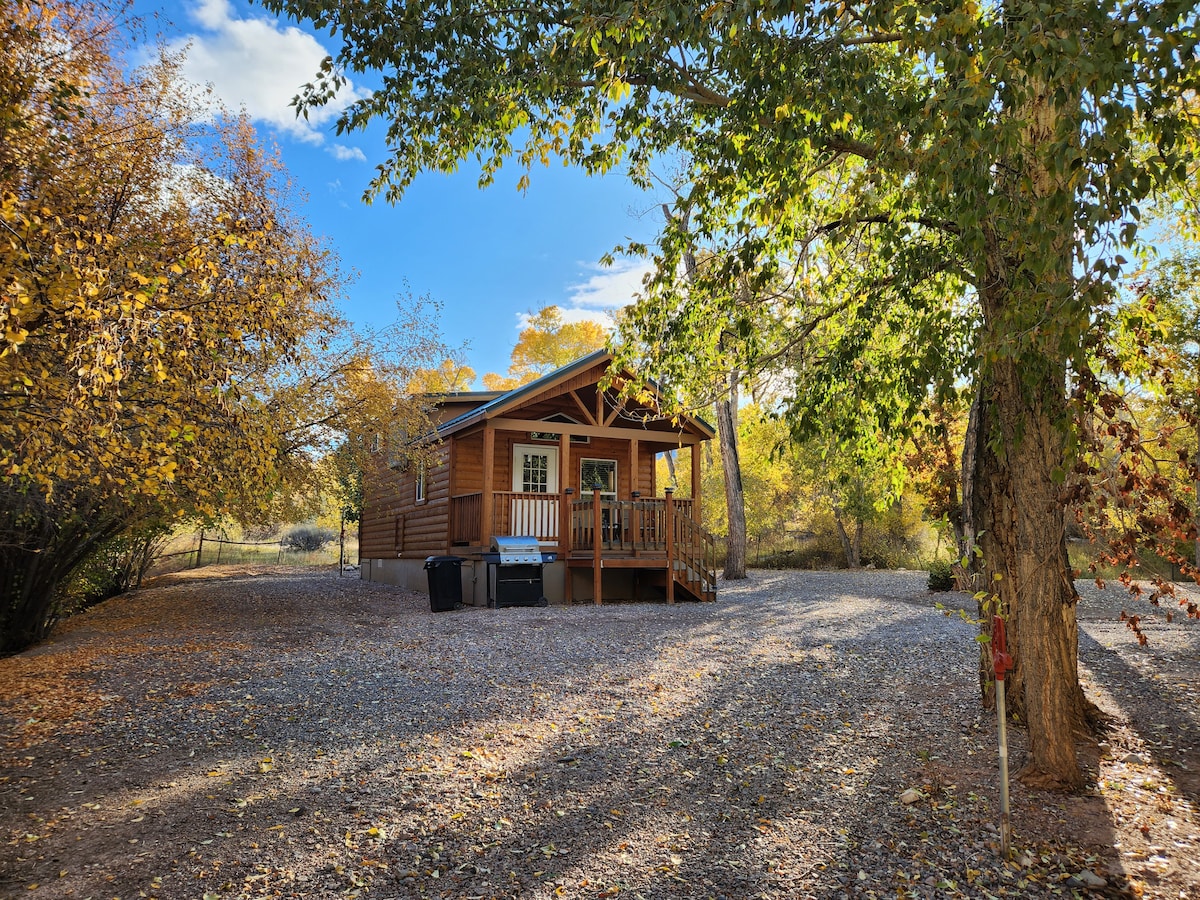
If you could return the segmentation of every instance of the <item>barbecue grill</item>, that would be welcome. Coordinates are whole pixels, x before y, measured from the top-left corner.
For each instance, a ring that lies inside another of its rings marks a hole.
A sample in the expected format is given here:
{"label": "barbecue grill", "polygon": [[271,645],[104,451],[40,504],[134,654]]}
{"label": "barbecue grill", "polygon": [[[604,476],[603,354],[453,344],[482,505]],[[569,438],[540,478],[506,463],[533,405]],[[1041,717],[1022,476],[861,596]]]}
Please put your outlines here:
{"label": "barbecue grill", "polygon": [[546,606],[548,602],[544,593],[543,569],[545,564],[554,562],[558,556],[554,553],[541,551],[535,536],[493,536],[491,542],[491,552],[483,554],[483,559],[488,565],[488,607],[499,608],[517,606]]}

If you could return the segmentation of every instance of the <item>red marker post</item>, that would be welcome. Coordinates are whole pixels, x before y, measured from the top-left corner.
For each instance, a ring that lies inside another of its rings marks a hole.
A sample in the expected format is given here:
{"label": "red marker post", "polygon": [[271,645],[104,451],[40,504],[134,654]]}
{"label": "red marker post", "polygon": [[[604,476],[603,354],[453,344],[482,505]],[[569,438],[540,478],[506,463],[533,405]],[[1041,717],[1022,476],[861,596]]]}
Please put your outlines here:
{"label": "red marker post", "polygon": [[996,698],[998,722],[1000,777],[1001,829],[1001,848],[1003,858],[1007,859],[1009,855],[1010,819],[1008,765],[1008,750],[1006,728],[1006,704],[1004,675],[1013,668],[1012,657],[1008,654],[1004,619],[994,615],[992,625],[992,657],[996,689]]}

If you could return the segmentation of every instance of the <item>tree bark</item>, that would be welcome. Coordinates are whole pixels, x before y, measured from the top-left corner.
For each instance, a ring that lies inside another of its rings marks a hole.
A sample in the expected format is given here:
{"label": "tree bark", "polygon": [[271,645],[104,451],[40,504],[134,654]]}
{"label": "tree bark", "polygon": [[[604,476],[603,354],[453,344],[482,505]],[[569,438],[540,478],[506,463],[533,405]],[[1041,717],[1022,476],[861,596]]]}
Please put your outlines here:
{"label": "tree bark", "polygon": [[[1076,195],[1070,174],[1059,163],[1064,153],[1079,140],[1080,93],[1068,77],[1049,85],[1035,58],[1013,58],[1004,114],[1013,126],[1013,144],[994,172],[995,196],[983,228],[983,262],[977,283],[983,322],[979,340],[980,370],[977,379],[978,420],[967,525],[981,552],[984,627],[995,613],[1004,616],[1014,668],[1005,681],[1011,715],[1028,726],[1029,756],[1019,776],[1026,784],[1042,788],[1075,789],[1083,784],[1074,741],[1087,722],[1088,706],[1078,679],[1077,601],[1065,541],[1065,504],[1060,488],[1068,468],[1067,440],[1072,426],[1066,399],[1068,359],[1089,329],[1088,304],[1078,296],[1074,270]],[[1021,7],[1004,3],[1004,27],[1017,28],[1022,20]],[[1068,4],[1061,25],[1064,35],[1070,29]]]}
{"label": "tree bark", "polygon": [[721,446],[727,510],[728,532],[725,565],[723,575],[726,580],[746,579],[747,533],[744,492],[737,439],[736,415],[738,399],[738,371],[729,374],[729,390],[727,396],[717,402],[718,434]]}
{"label": "tree bark", "polygon": [[[719,443],[721,447],[727,511],[728,536],[723,577],[727,580],[741,580],[746,578],[747,536],[744,494],[737,440],[737,420],[739,372],[735,367],[728,375],[728,391],[716,404]],[[682,255],[688,280],[694,283],[697,267],[695,256],[690,248]],[[665,203],[662,210],[668,219],[673,215],[670,209]],[[684,226],[686,231],[687,225],[685,217]]]}
{"label": "tree bark", "polygon": [[973,500],[987,597],[981,610],[986,633],[990,633],[991,614],[1002,614],[1008,625],[1008,648],[1016,666],[1005,680],[1010,713],[1029,727],[1030,757],[1019,777],[1035,786],[1074,789],[1083,784],[1075,752],[1075,735],[1085,724],[1087,705],[1078,680],[1076,606],[1078,599],[1070,574],[1065,541],[1065,513],[1053,475],[1065,461],[1062,420],[1065,404],[1065,367],[1045,359],[1036,379],[1029,377],[1029,359],[997,361],[980,385],[989,399],[981,405],[983,432],[991,437],[979,445]]}
{"label": "tree bark", "polygon": [[846,523],[841,516],[841,510],[833,510],[833,520],[834,526],[838,531],[838,538],[841,542],[841,548],[842,556],[846,556],[846,565],[851,569],[858,569],[858,561],[854,556],[854,546],[850,540],[850,533],[846,529]]}
{"label": "tree bark", "polygon": [[668,471],[669,486],[677,490],[678,484],[674,452],[673,450],[667,450],[664,455]]}

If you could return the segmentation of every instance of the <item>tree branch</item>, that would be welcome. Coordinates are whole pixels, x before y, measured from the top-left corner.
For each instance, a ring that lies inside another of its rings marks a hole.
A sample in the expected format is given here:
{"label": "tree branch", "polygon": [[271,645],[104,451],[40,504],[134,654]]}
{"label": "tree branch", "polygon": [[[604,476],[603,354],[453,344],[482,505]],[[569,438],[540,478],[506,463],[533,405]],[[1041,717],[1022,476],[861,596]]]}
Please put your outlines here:
{"label": "tree branch", "polygon": [[901,224],[910,223],[945,232],[957,236],[961,236],[961,228],[951,221],[945,220],[938,220],[920,216],[910,219],[900,219],[888,214],[878,214],[867,216],[835,220],[819,226],[814,230],[816,235],[827,234],[837,231],[843,228],[866,224]]}
{"label": "tree branch", "polygon": [[901,41],[906,36],[901,32],[891,32],[872,35],[868,35],[856,38],[849,38],[841,41],[843,46],[854,46],[893,43]]}

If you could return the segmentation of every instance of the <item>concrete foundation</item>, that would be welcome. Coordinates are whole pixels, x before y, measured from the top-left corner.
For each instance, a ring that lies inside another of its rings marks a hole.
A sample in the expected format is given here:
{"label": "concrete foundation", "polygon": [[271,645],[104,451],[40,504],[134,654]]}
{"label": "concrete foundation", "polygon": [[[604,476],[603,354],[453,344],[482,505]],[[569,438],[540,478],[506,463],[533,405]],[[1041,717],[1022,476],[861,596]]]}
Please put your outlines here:
{"label": "concrete foundation", "polygon": [[[429,590],[428,578],[423,559],[363,559],[360,566],[360,577],[364,580],[388,584],[427,594]],[[635,597],[635,570],[627,568],[603,569],[602,593],[605,600],[658,600],[666,596],[663,587],[647,584],[644,572]],[[489,566],[481,560],[467,560],[461,566],[463,604],[487,607]],[[565,581],[568,571],[564,562],[558,561],[544,566],[543,585],[546,598],[553,605],[565,604]],[[591,568],[573,568],[571,572],[574,603],[593,603],[593,574]]]}
{"label": "concrete foundation", "polygon": [[[363,559],[360,566],[360,577],[364,580],[397,586],[405,589],[429,594],[428,574],[424,568],[424,559]],[[482,561],[466,559],[461,566],[463,604],[486,607],[488,598],[488,565]],[[564,586],[566,567],[561,561],[545,565],[543,573],[543,586],[545,595],[551,604],[564,604]]]}

